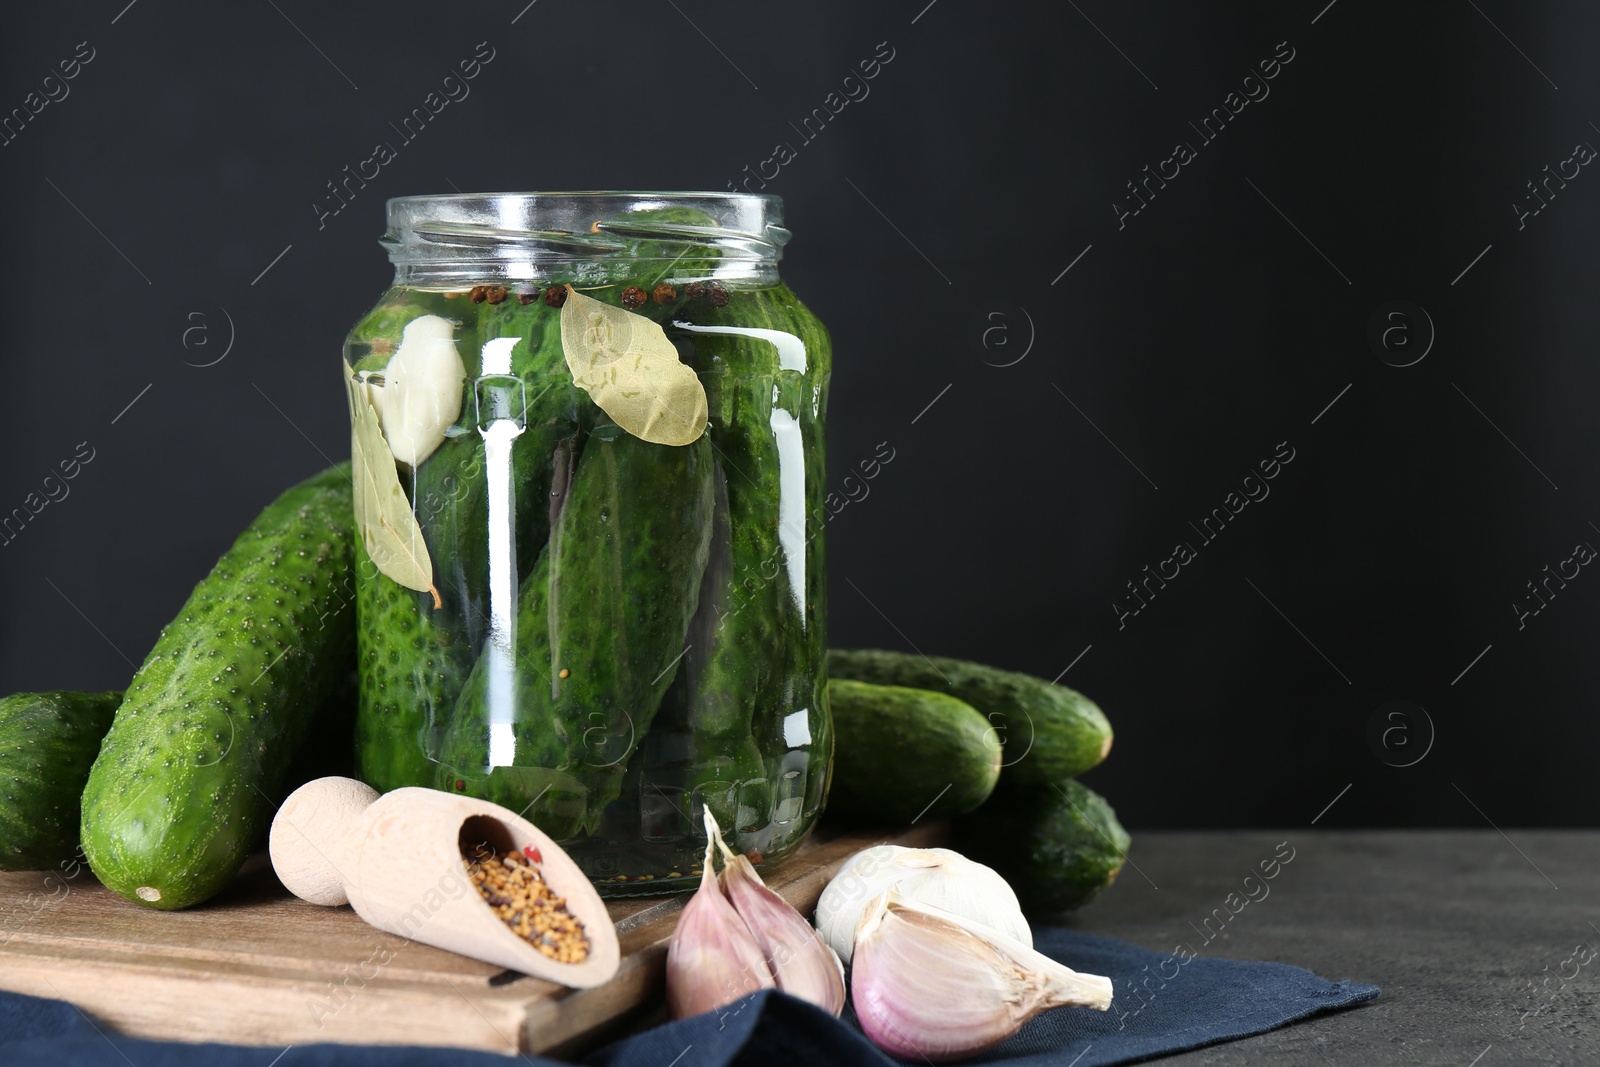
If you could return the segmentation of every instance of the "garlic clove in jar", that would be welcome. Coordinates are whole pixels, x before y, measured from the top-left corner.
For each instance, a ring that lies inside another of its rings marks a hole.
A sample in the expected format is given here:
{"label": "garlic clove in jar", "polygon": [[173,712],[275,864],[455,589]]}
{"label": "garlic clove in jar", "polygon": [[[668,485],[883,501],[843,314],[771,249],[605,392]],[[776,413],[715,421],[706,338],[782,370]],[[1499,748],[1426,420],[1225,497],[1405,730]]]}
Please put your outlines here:
{"label": "garlic clove in jar", "polygon": [[714,874],[713,845],[718,833],[709,807],[704,811],[708,835],[701,885],[683,909],[669,943],[666,968],[666,990],[669,1009],[673,1018],[683,1018],[718,1009],[748,994],[776,985],[761,949],[745,922],[722,892]]}
{"label": "garlic clove in jar", "polygon": [[1111,979],[1075,972],[1022,944],[955,917],[901,901],[892,890],[872,900],[857,931],[851,979],[852,1004],[865,1033],[880,1049],[905,1059],[944,1062],[962,1059],[1004,1042],[1041,1011],[1060,1006],[1084,1006],[1106,1011],[1112,1001]]}
{"label": "garlic clove in jar", "polygon": [[1032,933],[1015,894],[1005,879],[991,868],[944,848],[916,849],[893,845],[880,845],[862,851],[849,859],[821,894],[815,913],[816,926],[827,944],[847,963],[851,962],[856,930],[870,902],[892,888],[906,902],[930,906],[968,919],[1031,947]]}
{"label": "garlic clove in jar", "polygon": [[396,459],[415,467],[443,442],[446,430],[460,416],[465,368],[453,339],[454,323],[438,315],[423,315],[405,324],[400,344],[382,372],[383,380],[380,415],[384,434]]}
{"label": "garlic clove in jar", "polygon": [[[745,921],[773,975],[777,989],[815,1004],[837,1017],[842,1011],[846,998],[842,967],[837,957],[808,922],[794,907],[766,886],[748,859],[729,850],[719,833],[712,834],[724,856],[725,865],[720,884],[734,908]],[[710,826],[716,824],[707,808],[706,816]]]}

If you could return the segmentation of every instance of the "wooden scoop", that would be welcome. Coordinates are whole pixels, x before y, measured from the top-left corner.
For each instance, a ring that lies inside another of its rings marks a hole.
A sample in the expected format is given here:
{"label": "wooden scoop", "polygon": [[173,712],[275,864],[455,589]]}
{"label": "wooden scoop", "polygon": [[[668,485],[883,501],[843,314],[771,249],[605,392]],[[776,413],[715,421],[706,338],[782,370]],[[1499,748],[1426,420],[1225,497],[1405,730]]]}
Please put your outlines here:
{"label": "wooden scoop", "polygon": [[[486,801],[425,788],[406,787],[381,795],[353,778],[327,777],[302,785],[282,805],[272,823],[269,846],[273,866],[283,884],[298,897],[322,906],[349,903],[360,917],[381,930],[571,987],[590,988],[608,982],[620,965],[614,924],[592,884],[565,852],[534,825],[505,808]],[[500,855],[536,848],[541,876],[583,926],[590,945],[583,962],[563,963],[545,956],[504,923],[468,878],[461,847],[487,841]]]}

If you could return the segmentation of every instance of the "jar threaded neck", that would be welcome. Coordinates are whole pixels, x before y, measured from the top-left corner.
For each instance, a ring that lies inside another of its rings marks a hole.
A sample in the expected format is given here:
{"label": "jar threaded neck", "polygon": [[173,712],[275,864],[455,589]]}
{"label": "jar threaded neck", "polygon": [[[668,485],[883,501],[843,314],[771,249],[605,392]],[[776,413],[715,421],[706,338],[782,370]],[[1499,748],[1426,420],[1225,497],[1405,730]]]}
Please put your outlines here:
{"label": "jar threaded neck", "polygon": [[388,229],[381,241],[396,269],[395,284],[423,288],[451,288],[490,281],[526,284],[561,281],[600,281],[623,277],[646,263],[665,280],[703,278],[771,284],[777,281],[777,263],[791,234],[782,225],[782,202],[778,196],[703,192],[595,192],[478,193],[412,196],[390,199],[387,206]]}

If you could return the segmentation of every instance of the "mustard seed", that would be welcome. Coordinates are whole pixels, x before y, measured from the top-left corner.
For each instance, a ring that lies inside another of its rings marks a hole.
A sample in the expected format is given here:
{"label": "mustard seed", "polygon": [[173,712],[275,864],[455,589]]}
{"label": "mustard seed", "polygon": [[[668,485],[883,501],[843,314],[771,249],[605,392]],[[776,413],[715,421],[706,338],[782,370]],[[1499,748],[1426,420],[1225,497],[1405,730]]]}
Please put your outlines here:
{"label": "mustard seed", "polygon": [[555,894],[531,858],[520,851],[499,855],[486,844],[479,844],[464,852],[462,859],[470,879],[486,902],[509,928],[548,958],[565,963],[580,963],[589,956],[590,944],[581,921],[571,914],[564,898]]}

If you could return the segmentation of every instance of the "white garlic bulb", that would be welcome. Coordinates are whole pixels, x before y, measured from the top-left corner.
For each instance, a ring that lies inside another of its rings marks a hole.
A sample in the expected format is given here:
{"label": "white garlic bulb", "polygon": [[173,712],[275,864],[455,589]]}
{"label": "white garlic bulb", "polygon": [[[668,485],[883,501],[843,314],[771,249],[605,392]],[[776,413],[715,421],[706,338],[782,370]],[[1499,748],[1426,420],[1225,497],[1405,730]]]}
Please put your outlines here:
{"label": "white garlic bulb", "polygon": [[967,1058],[1011,1038],[1030,1018],[1053,1007],[1076,1006],[1107,1010],[1113,998],[1110,978],[1076,972],[1020,943],[943,912],[898,901],[893,890],[871,901],[861,923],[851,980],[851,999],[863,1031],[875,1045],[903,1059],[945,1062]]}
{"label": "white garlic bulb", "polygon": [[999,873],[950,849],[916,849],[893,845],[881,845],[866,849],[850,858],[822,892],[816,909],[815,923],[827,944],[847,963],[851,960],[856,930],[871,901],[893,888],[900,901],[933,907],[968,920],[1030,947],[1033,943],[1031,930],[1013,890]]}
{"label": "white garlic bulb", "polygon": [[381,424],[395,459],[415,467],[443,442],[446,430],[460,416],[465,368],[453,338],[454,324],[439,315],[424,315],[405,324],[400,344],[382,372],[384,383],[381,393]]}

